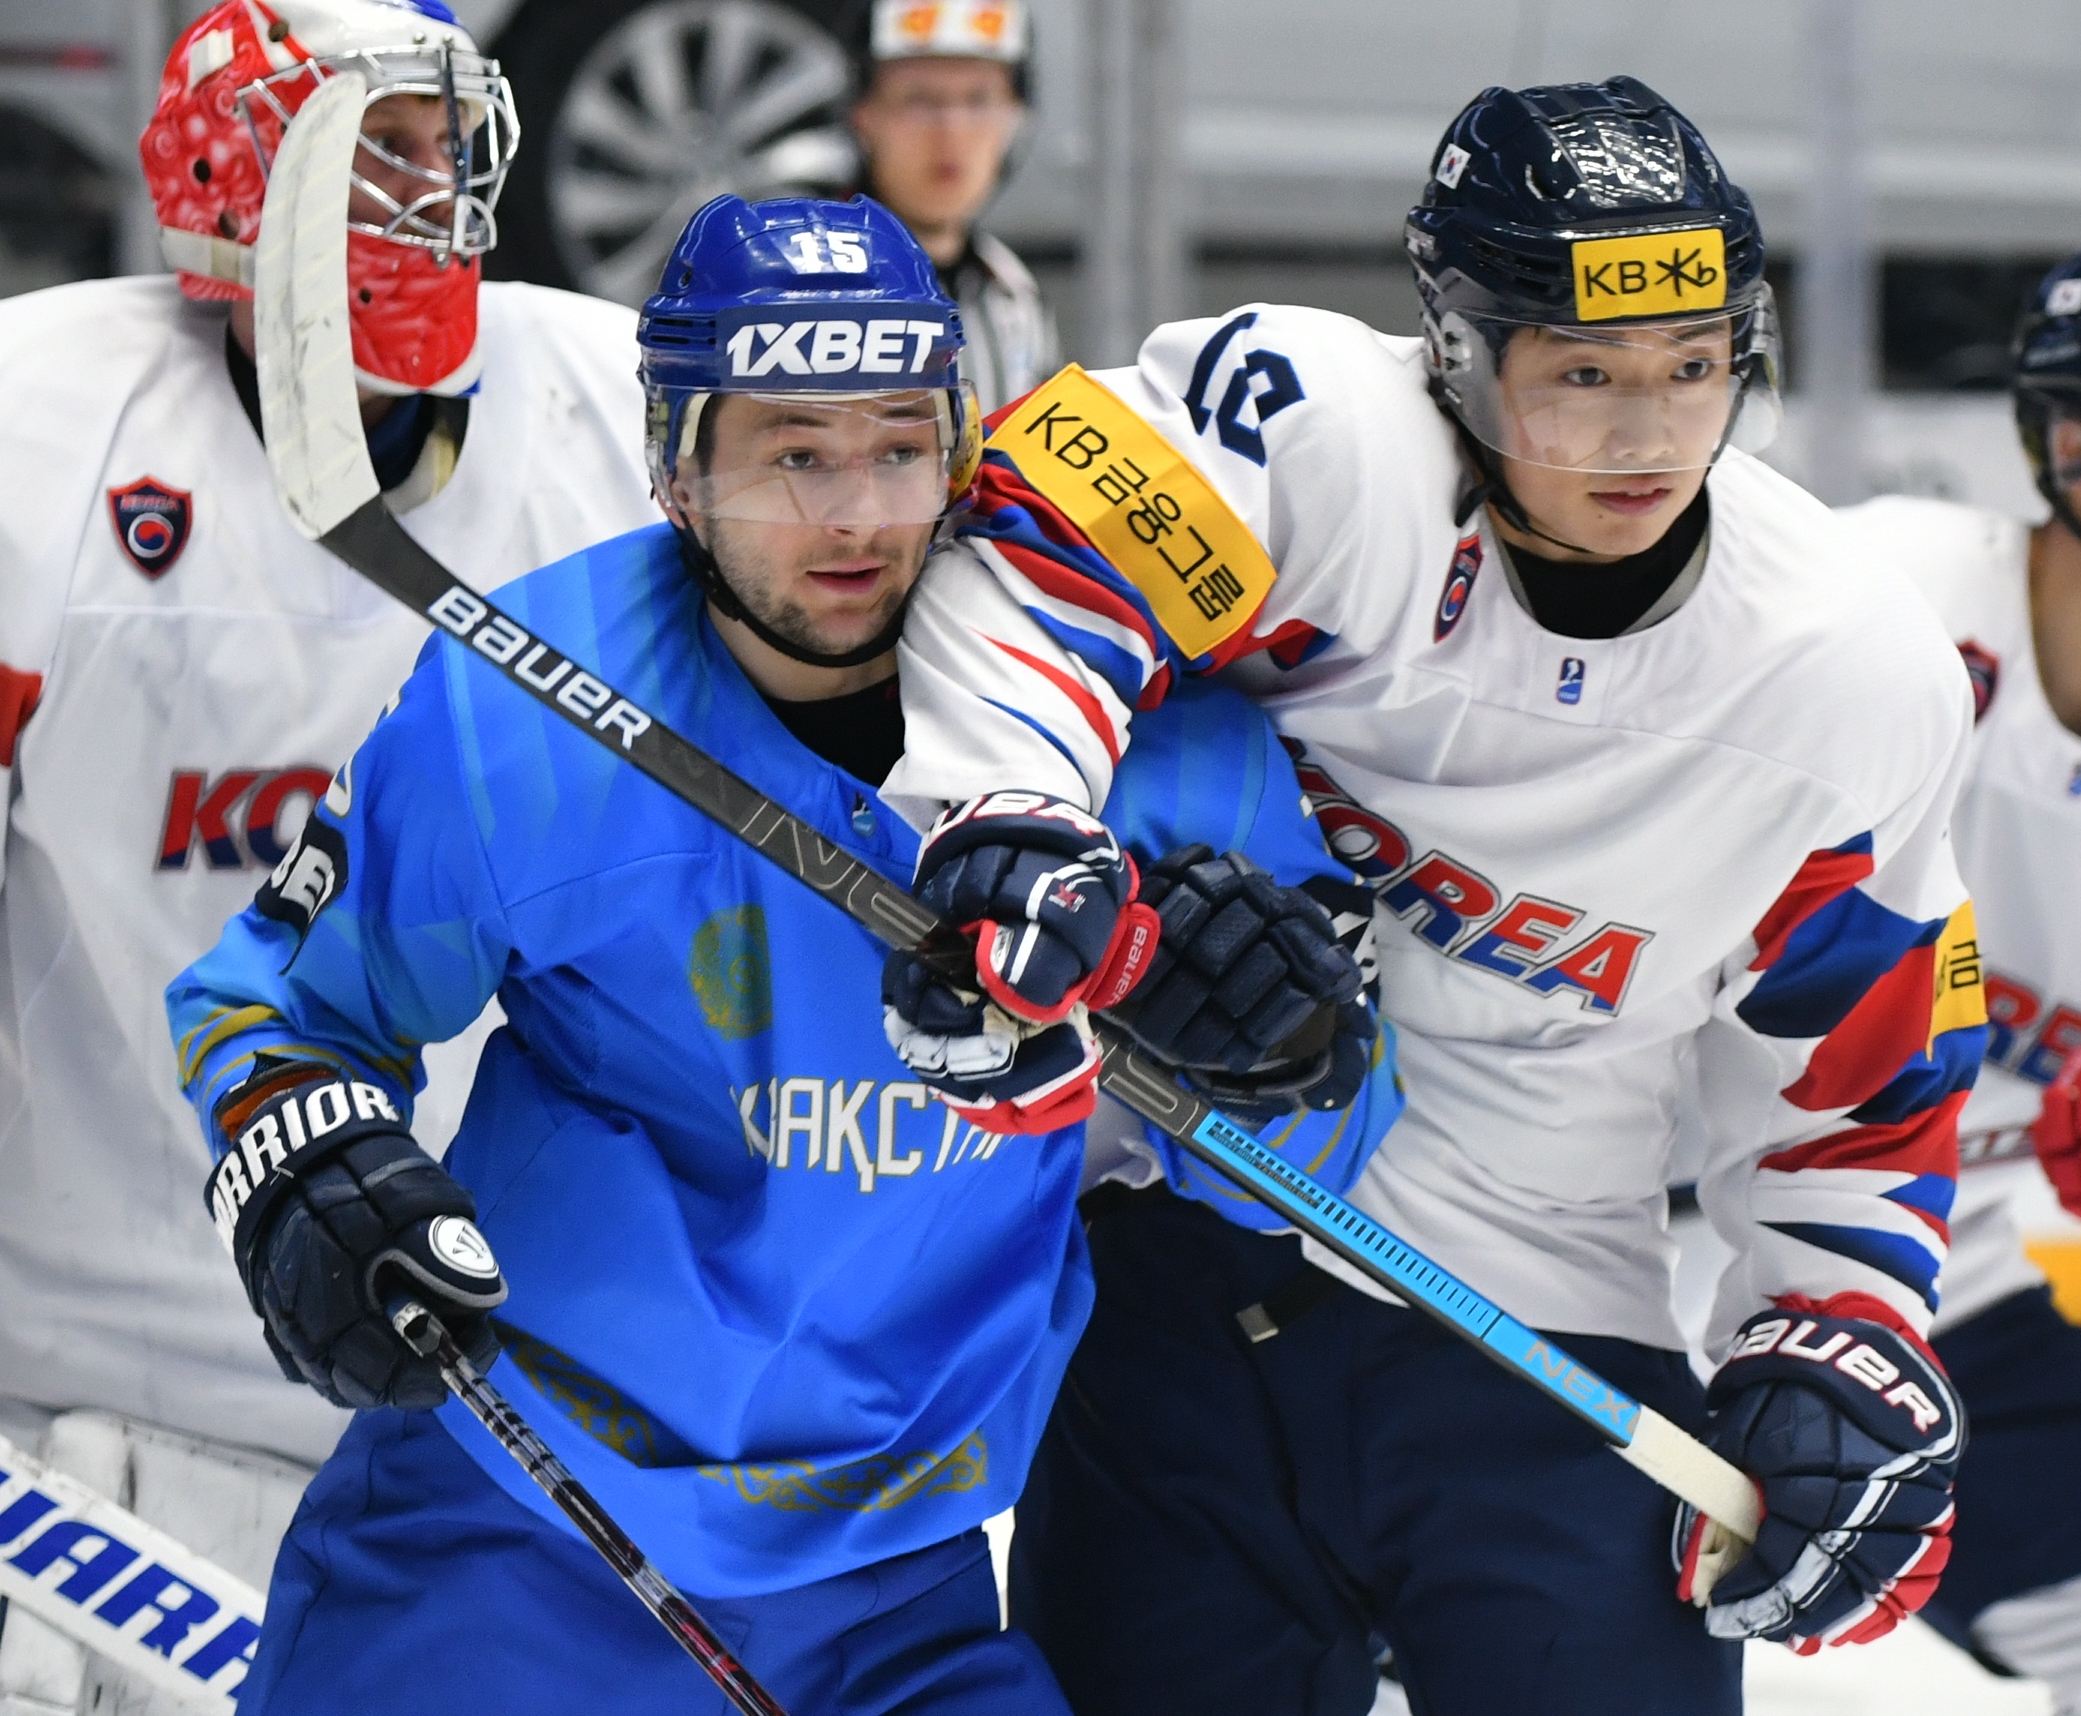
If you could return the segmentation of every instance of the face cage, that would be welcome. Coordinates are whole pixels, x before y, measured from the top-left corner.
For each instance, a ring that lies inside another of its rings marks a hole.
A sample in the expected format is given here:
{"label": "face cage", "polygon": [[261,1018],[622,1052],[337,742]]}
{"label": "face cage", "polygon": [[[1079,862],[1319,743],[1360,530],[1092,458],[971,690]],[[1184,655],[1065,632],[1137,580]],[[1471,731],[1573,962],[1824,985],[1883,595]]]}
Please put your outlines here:
{"label": "face cage", "polygon": [[[703,412],[715,393],[665,387],[647,383],[645,452],[654,494],[662,504],[674,504],[672,484],[681,461],[693,453]],[[934,540],[944,540],[950,529],[955,508],[973,485],[982,452],[982,411],[973,384],[963,379],[956,387],[933,388],[939,444],[948,461],[947,500]],[[800,397],[832,405],[873,395],[811,394]]]}
{"label": "face cage", "polygon": [[[482,255],[497,244],[495,209],[519,142],[520,128],[510,86],[495,61],[470,53],[457,53],[445,38],[434,52],[421,47],[370,49],[305,62],[245,86],[235,98],[264,175],[271,171],[272,158],[259,133],[252,104],[262,102],[284,129],[293,117],[273,87],[309,77],[314,84],[343,70],[361,71],[369,87],[364,110],[387,96],[404,94],[439,98],[446,109],[450,170],[444,175],[402,158],[364,136],[359,145],[387,168],[426,184],[430,188],[406,204],[355,169],[352,185],[389,212],[383,224],[349,219],[350,230],[402,244],[433,250],[438,258]],[[445,220],[430,219],[428,211],[445,204],[450,212]]]}
{"label": "face cage", "polygon": [[[1754,454],[1771,444],[1782,426],[1782,339],[1771,288],[1764,283],[1749,303],[1726,312],[1733,321],[1731,369],[1733,379],[1727,419],[1709,456],[1700,463],[1671,468],[1711,468],[1730,446]],[[1449,311],[1438,315],[1427,308],[1422,321],[1426,369],[1440,388],[1454,418],[1475,441],[1506,457],[1515,457],[1478,427],[1483,415],[1469,398],[1469,379],[1498,386],[1501,350],[1518,328],[1551,325]],[[1593,325],[1617,333],[1627,326],[1654,327],[1654,323]],[[1460,350],[1479,344],[1483,355],[1459,357]],[[1507,330],[1500,341],[1490,336],[1495,329]]]}

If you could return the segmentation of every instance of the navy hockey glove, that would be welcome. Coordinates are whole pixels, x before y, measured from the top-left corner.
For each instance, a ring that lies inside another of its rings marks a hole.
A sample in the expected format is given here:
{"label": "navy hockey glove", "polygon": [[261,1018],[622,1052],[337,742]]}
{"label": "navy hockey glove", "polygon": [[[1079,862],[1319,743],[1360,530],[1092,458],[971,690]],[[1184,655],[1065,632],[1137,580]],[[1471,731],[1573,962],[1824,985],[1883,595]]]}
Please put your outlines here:
{"label": "navy hockey glove", "polygon": [[981,997],[963,998],[904,951],[891,951],[883,972],[884,1023],[891,1046],[948,1106],[987,1131],[1003,1134],[1048,1132],[1087,1119],[1093,1111],[1101,1051],[1082,1012],[1057,1024],[1036,1029],[1012,1018]]}
{"label": "navy hockey glove", "polygon": [[1156,908],[1162,929],[1148,973],[1122,1015],[1131,1032],[1154,1056],[1181,1071],[1189,1085],[1232,1108],[1289,1112],[1296,1101],[1321,1110],[1341,1109],[1353,1102],[1370,1069],[1379,1027],[1362,997],[1371,951],[1372,895],[1360,886],[1322,879],[1304,888],[1283,887],[1240,852],[1218,856],[1204,844],[1179,848],[1148,867],[1139,897]]}
{"label": "navy hockey glove", "polygon": [[386,1093],[370,1084],[329,1076],[290,1085],[279,1074],[233,1095],[218,1117],[231,1146],[209,1176],[207,1202],[285,1377],[307,1383],[338,1406],[432,1408],[448,1394],[436,1362],[413,1354],[393,1330],[384,1309],[386,1297],[405,1290],[440,1315],[473,1365],[487,1370],[498,1351],[487,1315],[508,1293],[491,1249],[475,1226],[473,1197],[415,1144]]}
{"label": "navy hockey glove", "polygon": [[927,833],[919,854],[914,885],[917,896],[975,938],[977,978],[985,994],[1013,1018],[1044,1027],[1067,1019],[1079,1002],[1100,1011],[1124,1000],[1144,971],[1158,932],[1154,912],[1135,903],[1136,867],[1106,825],[1070,804],[1038,793],[1008,791],[985,795],[944,813]]}
{"label": "navy hockey glove", "polygon": [[[1893,1314],[1869,1295],[1841,1294],[1821,1304],[1793,1295],[1744,1324],[1708,1391],[1709,1445],[1757,1481],[1765,1513],[1755,1545],[1714,1587],[1705,1620],[1716,1638],[1769,1638],[1809,1655],[1823,1646],[1866,1642],[1888,1632],[1931,1597],[1950,1552],[1953,1480],[1965,1437],[1962,1407],[1930,1349],[1875,1318]],[[1694,1601],[1692,1582],[1707,1522],[1686,1504],[1679,1512],[1675,1539],[1680,1597]]]}
{"label": "navy hockey glove", "polygon": [[1093,1111],[1100,1054],[1085,1013],[1122,1001],[1144,974],[1158,934],[1155,912],[1135,901],[1136,867],[1103,823],[1063,801],[1025,791],[983,795],[941,816],[925,838],[916,871],[916,893],[935,910],[953,919],[974,940],[977,996],[963,995],[904,951],[890,954],[883,974],[884,1028],[893,1049],[948,1105],[991,1132],[1040,1133],[1082,1121]]}

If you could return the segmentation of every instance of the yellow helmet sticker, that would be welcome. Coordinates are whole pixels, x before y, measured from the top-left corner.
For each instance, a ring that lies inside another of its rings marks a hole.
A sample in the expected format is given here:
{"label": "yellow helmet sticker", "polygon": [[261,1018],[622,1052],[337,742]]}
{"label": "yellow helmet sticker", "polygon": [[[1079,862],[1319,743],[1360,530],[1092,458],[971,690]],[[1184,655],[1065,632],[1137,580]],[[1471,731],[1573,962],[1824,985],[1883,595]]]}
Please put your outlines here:
{"label": "yellow helmet sticker", "polygon": [[1719,227],[1702,228],[1577,241],[1571,246],[1577,319],[1586,323],[1621,317],[1657,316],[1718,310],[1726,304],[1725,240]]}

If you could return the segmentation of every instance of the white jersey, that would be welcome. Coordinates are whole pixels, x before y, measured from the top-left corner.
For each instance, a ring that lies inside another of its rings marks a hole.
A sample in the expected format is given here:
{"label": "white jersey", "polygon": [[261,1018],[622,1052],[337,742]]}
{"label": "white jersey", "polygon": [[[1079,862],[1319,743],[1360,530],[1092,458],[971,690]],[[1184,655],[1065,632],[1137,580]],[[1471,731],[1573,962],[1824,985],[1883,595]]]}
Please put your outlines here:
{"label": "white jersey", "polygon": [[1873,552],[1901,568],[1930,600],[1973,677],[1978,711],[1968,776],[1953,823],[1960,866],[1975,901],[1990,1018],[1986,1061],[1961,1121],[1962,1173],[1939,1325],[1946,1328],[2045,1278],[2024,1254],[2015,1205],[2040,1177],[2026,1138],[2046,1085],[2081,1042],[2081,916],[2073,908],[2081,859],[2081,738],[2062,725],[2046,700],[2036,666],[2028,593],[2029,527],[2001,515],[1938,501],[1889,496],[1843,512],[1844,521]]}
{"label": "white jersey", "polygon": [[[1134,367],[1097,376],[1142,426],[1058,378],[993,434],[977,531],[929,567],[904,634],[908,752],[884,790],[912,813],[1009,785],[1099,804],[1133,719],[1179,672],[1222,671],[1260,700],[1293,745],[1334,847],[1372,880],[1379,897],[1383,1011],[1395,1024],[1410,1104],[1351,1194],[1355,1202],[1533,1325],[1677,1346],[1664,1192],[1684,1062],[1694,1055],[1713,1131],[1700,1197],[1740,1254],[1723,1287],[1717,1333],[1783,1295],[1870,1294],[1916,1330],[1929,1323],[1954,1165],[1956,1092],[1978,1054],[1969,916],[1945,833],[1970,727],[1970,695],[1956,653],[1896,573],[1861,552],[1823,506],[1755,460],[1730,452],[1713,472],[1707,548],[1642,625],[1619,638],[1576,640],[1543,630],[1521,604],[1490,528],[1455,518],[1469,484],[1451,427],[1427,396],[1419,346],[1324,312],[1256,305],[1232,317],[1159,328]],[[1226,531],[1211,486],[1267,557]]]}
{"label": "white jersey", "polygon": [[[211,945],[294,838],[309,805],[409,672],[426,625],[295,530],[274,495],[266,455],[229,378],[224,310],[183,301],[170,276],[67,285],[0,303],[0,693],[0,757],[10,784],[0,902],[0,1394],[59,1408],[94,1407],[311,1461],[323,1457],[345,1419],[310,1390],[284,1383],[203,1207],[206,1153],[168,1040],[163,986]],[[616,306],[522,285],[486,285],[480,302],[485,373],[450,480],[403,519],[407,530],[460,576],[485,589],[594,542],[650,523],[632,314]],[[438,1146],[459,1120],[461,1087],[422,1101],[418,1135]]]}

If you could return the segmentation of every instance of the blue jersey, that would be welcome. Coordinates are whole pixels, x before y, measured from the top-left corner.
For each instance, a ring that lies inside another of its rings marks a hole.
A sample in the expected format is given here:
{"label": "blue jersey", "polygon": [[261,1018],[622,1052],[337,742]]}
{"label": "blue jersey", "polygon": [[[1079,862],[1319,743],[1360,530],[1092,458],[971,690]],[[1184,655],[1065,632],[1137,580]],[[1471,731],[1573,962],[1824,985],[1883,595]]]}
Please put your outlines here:
{"label": "blue jersey", "polygon": [[[451,638],[432,642],[397,700],[341,774],[269,888],[168,991],[184,1084],[204,1120],[262,1053],[330,1062],[409,1101],[420,1045],[457,1034],[497,995],[510,1022],[491,1038],[447,1166],[471,1191],[511,1286],[496,1376],[566,1462],[681,1585],[721,1596],[794,1587],[952,1536],[1013,1502],[1093,1292],[1075,1210],[1082,1128],[1036,1137],[988,1135],[936,1103],[885,1042],[878,988],[885,950],[847,916],[521,692]],[[918,840],[868,786],[812,754],[782,727],[714,634],[670,530],[662,526],[603,544],[507,586],[500,601],[835,842],[898,881],[911,876]],[[1106,819],[1145,853],[1191,839],[1244,850],[1285,882],[1343,873],[1326,858],[1289,763],[1259,715],[1229,693],[1174,700],[1139,733]],[[1400,1109],[1385,1056],[1353,1112],[1279,1124],[1288,1152],[1342,1187]],[[531,1509],[557,1519],[509,1457],[451,1400],[443,1420],[495,1480]]]}

